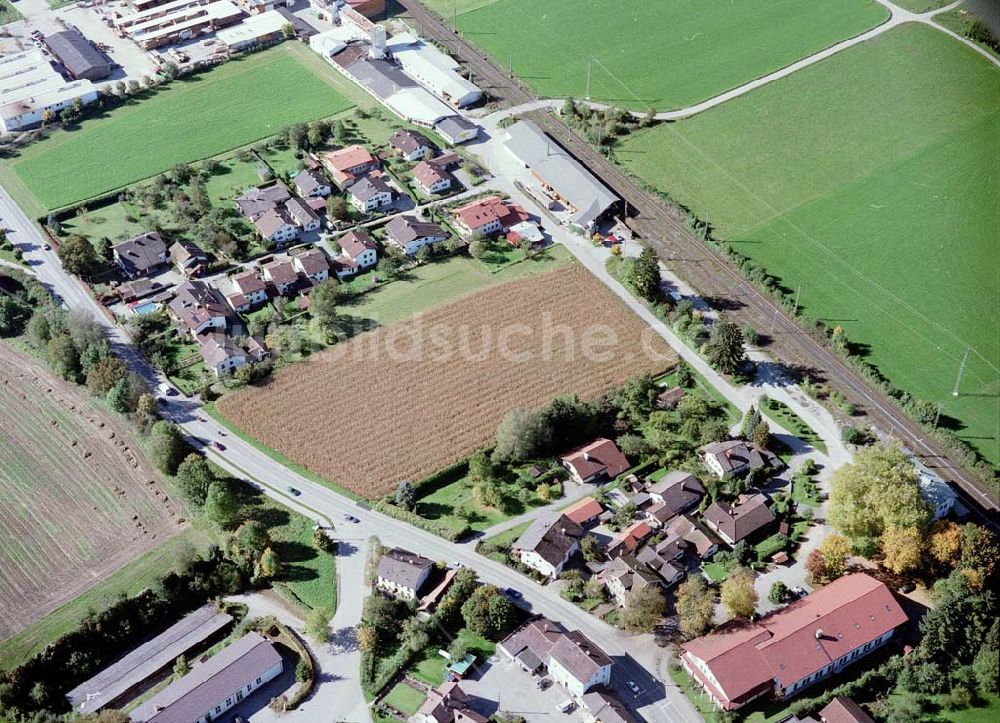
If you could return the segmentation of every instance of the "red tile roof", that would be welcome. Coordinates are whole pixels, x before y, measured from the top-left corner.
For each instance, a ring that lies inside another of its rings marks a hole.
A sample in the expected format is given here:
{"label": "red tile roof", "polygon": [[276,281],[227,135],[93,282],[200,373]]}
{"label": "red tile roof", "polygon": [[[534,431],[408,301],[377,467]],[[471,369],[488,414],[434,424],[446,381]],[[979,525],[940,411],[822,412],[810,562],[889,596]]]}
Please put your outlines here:
{"label": "red tile roof", "polygon": [[873,719],[850,698],[842,696],[838,696],[819,712],[820,719],[825,723],[874,723]]}
{"label": "red tile roof", "polygon": [[324,160],[332,167],[339,171],[344,172],[356,167],[368,164],[378,164],[378,159],[362,146],[358,145],[352,145],[324,155]]}
{"label": "red tile roof", "polygon": [[505,229],[530,218],[521,206],[504,201],[498,196],[489,196],[465,205],[455,210],[454,214],[465,226],[474,231],[487,225],[497,219]]}
{"label": "red tile roof", "polygon": [[582,446],[560,457],[561,461],[570,466],[582,479],[586,479],[596,474],[606,473],[609,478],[613,479],[629,468],[630,464],[626,458],[617,447],[613,441],[605,438],[598,438],[592,442]]}
{"label": "red tile roof", "polygon": [[564,515],[574,522],[581,525],[585,522],[600,515],[604,508],[599,501],[590,496],[586,496],[563,510]]}

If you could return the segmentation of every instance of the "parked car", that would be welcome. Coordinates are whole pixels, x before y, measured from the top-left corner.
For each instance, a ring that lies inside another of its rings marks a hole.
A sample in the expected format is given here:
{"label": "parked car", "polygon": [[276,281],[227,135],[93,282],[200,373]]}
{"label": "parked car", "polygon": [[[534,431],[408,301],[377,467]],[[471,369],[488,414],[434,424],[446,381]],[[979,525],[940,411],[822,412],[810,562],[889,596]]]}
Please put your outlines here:
{"label": "parked car", "polygon": [[543,677],[538,680],[536,685],[539,690],[545,690],[552,685],[552,680],[547,677]]}
{"label": "parked car", "polygon": [[345,514],[344,516],[344,520],[348,522],[354,523],[358,523],[359,519],[349,514]]}
{"label": "parked car", "polygon": [[301,491],[294,487],[289,485],[290,486],[286,486],[286,491],[292,495],[295,496],[299,496],[301,495]]}
{"label": "parked car", "polygon": [[630,680],[626,682],[626,684],[630,691],[637,697],[642,691],[640,687],[635,681]]}
{"label": "parked car", "polygon": [[794,586],[791,590],[792,595],[794,600],[799,599],[807,595],[807,591],[803,587],[799,586]]}
{"label": "parked car", "polygon": [[518,591],[509,587],[504,590],[504,594],[509,598],[513,600],[517,600],[522,598],[522,594]]}
{"label": "parked car", "polygon": [[903,594],[907,594],[911,593],[916,589],[916,585],[911,581],[907,581],[902,584],[898,590],[899,593]]}

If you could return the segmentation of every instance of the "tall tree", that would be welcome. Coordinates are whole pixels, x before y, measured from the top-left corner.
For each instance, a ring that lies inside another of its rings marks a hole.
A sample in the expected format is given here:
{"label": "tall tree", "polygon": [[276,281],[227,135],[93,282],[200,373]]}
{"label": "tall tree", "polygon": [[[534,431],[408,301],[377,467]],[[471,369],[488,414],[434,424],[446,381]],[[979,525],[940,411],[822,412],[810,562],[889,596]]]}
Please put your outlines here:
{"label": "tall tree", "polygon": [[639,589],[630,594],[622,614],[622,623],[629,632],[652,632],[660,619],[664,616],[667,610],[666,600],[659,586],[648,586]]}
{"label": "tall tree", "polygon": [[463,617],[470,630],[483,637],[494,640],[498,639],[510,630],[516,620],[516,611],[512,603],[500,591],[496,586],[487,584],[479,587],[471,594],[461,608]]}
{"label": "tall tree", "polygon": [[155,467],[166,474],[172,475],[176,473],[179,466],[189,448],[183,439],[178,429],[174,424],[162,420],[155,423],[152,428],[150,442],[150,456]]}
{"label": "tall tree", "polygon": [[333,279],[328,279],[321,282],[314,287],[309,296],[309,303],[310,312],[326,335],[330,336],[338,329],[338,315],[337,311],[338,291],[338,283]]}
{"label": "tall tree", "polygon": [[281,561],[279,556],[271,547],[267,547],[261,555],[259,563],[259,571],[261,576],[268,579],[272,579],[276,577],[280,574],[281,566]]}
{"label": "tall tree", "polygon": [[495,462],[510,462],[523,461],[536,456],[548,448],[552,439],[552,430],[544,414],[536,411],[516,408],[507,413],[498,427],[495,446],[492,456]]}
{"label": "tall tree", "polygon": [[722,603],[731,614],[736,617],[749,618],[755,613],[758,598],[754,585],[754,573],[747,568],[740,566],[731,570],[722,584],[720,594]]}
{"label": "tall tree", "polygon": [[94,247],[86,238],[74,234],[65,239],[59,246],[58,255],[65,270],[79,276],[88,276],[94,269],[98,260]]}
{"label": "tall tree", "polygon": [[205,458],[197,452],[192,452],[182,461],[177,470],[177,476],[180,487],[186,498],[199,507],[204,505],[209,486],[216,478]]}
{"label": "tall tree", "polygon": [[833,534],[824,539],[818,549],[824,560],[824,580],[831,580],[835,579],[846,573],[848,560],[851,550],[849,541],[841,535]]}
{"label": "tall tree", "polygon": [[709,363],[724,374],[735,374],[746,359],[744,344],[745,342],[742,331],[737,325],[721,315],[713,325],[705,350]]}
{"label": "tall tree", "polygon": [[661,276],[658,257],[655,251],[648,246],[643,248],[638,258],[628,265],[628,275],[627,280],[640,296],[649,301],[655,301],[659,299],[661,292]]}
{"label": "tall tree", "polygon": [[962,538],[961,528],[954,522],[946,520],[940,520],[932,526],[928,544],[928,550],[930,555],[937,563],[948,568],[953,568],[959,563]]}
{"label": "tall tree", "polygon": [[706,584],[704,579],[698,575],[691,575],[678,588],[676,598],[676,610],[678,615],[681,632],[689,638],[701,635],[709,629],[714,615],[714,593]]}
{"label": "tall tree", "polygon": [[413,510],[416,503],[416,493],[412,483],[408,480],[403,480],[398,483],[395,495],[395,504],[400,507],[407,510]]}
{"label": "tall tree", "polygon": [[206,497],[204,508],[205,517],[211,522],[223,529],[231,529],[238,520],[240,509],[239,503],[229,484],[223,480],[215,480],[209,486]]}
{"label": "tall tree", "polygon": [[906,528],[890,527],[886,528],[882,535],[881,542],[883,557],[883,565],[897,574],[905,574],[918,568],[921,562],[925,540],[924,536],[916,526]]}

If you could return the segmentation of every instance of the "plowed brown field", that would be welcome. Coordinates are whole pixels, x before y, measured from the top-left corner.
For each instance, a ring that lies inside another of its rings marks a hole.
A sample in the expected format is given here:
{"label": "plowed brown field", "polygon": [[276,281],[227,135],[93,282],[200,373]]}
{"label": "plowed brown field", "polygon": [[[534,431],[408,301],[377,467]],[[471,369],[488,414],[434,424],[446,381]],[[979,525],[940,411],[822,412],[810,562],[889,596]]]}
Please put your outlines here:
{"label": "plowed brown field", "polygon": [[179,531],[182,526],[181,510],[166,496],[130,432],[110,414],[96,410],[87,398],[86,391],[54,377],[48,370],[4,344],[0,344],[0,641],[7,638]]}
{"label": "plowed brown field", "polygon": [[246,389],[221,399],[217,407],[226,417],[254,437],[326,479],[372,499],[394,488],[399,479],[420,479],[488,443],[505,413],[515,407],[541,407],[557,395],[574,393],[584,398],[593,397],[637,373],[662,371],[675,363],[675,353],[620,301],[586,270],[575,265],[481,291],[407,320],[356,337],[305,361],[280,370],[265,387]]}

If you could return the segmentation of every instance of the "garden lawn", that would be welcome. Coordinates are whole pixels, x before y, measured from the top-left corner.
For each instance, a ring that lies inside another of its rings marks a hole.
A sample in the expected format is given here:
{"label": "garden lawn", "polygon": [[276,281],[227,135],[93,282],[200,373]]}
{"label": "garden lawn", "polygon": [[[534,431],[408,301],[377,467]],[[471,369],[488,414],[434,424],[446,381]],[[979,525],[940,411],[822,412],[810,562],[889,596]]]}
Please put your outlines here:
{"label": "garden lawn", "polygon": [[[643,111],[652,106],[661,111],[689,106],[767,74],[886,21],[889,12],[872,0],[741,0],[737,2],[704,2],[700,0],[619,0],[613,4],[601,0],[504,0],[476,8],[479,3],[460,3],[457,27],[462,35],[491,54],[500,66],[508,67],[542,96],[582,98],[587,94],[588,59],[592,59],[590,98]],[[427,4],[447,18],[452,18],[453,0],[430,0]]]}
{"label": "garden lawn", "polygon": [[[801,287],[801,304],[807,314],[844,328],[849,339],[869,351],[868,359],[899,387],[929,401],[943,403],[943,424],[956,417],[966,427],[958,432],[994,463],[1000,461],[997,394],[1000,390],[1000,336],[995,332],[996,276],[1000,253],[994,234],[1000,219],[995,197],[995,170],[1000,158],[1000,72],[982,56],[931,27],[908,24],[688,120],[656,127],[630,137],[616,150],[619,161],[714,225],[715,234],[774,273],[792,293]],[[959,399],[950,396],[965,349],[971,349]]]}
{"label": "garden lawn", "polygon": [[207,158],[275,134],[289,124],[330,116],[350,107],[350,102],[282,46],[232,61],[199,75],[174,82],[159,92],[109,111],[104,118],[85,120],[77,130],[56,132],[52,137],[29,147],[10,163],[13,172],[47,209],[58,208],[114,190],[177,165]]}
{"label": "garden lawn", "polygon": [[[445,678],[445,671],[449,661],[439,654],[439,646],[432,644],[425,648],[411,667],[410,674],[415,678],[433,687],[437,687],[443,683]],[[458,634],[455,639],[465,642],[468,652],[477,656],[476,665],[479,665],[495,653],[495,644],[477,635],[464,627]]]}
{"label": "garden lawn", "polygon": [[547,505],[548,501],[541,500],[533,491],[526,506],[515,498],[518,488],[516,484],[505,486],[511,497],[511,513],[477,504],[473,498],[474,483],[466,476],[417,499],[415,513],[427,519],[440,521],[456,530],[463,529],[467,526],[474,531],[481,531],[522,513],[528,508]]}
{"label": "garden lawn", "polygon": [[787,405],[782,402],[765,397],[761,403],[761,412],[800,439],[822,453],[827,455],[827,448],[821,437]]}
{"label": "garden lawn", "polygon": [[384,703],[401,712],[409,716],[415,715],[420,708],[426,698],[426,696],[420,692],[405,683],[401,682],[395,685],[383,699]]}
{"label": "garden lawn", "polygon": [[7,0],[0,0],[0,25],[2,25],[19,20],[22,16],[20,12]]}

